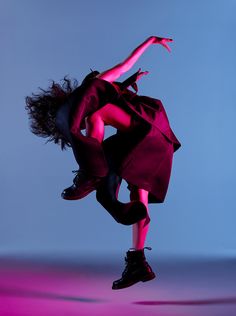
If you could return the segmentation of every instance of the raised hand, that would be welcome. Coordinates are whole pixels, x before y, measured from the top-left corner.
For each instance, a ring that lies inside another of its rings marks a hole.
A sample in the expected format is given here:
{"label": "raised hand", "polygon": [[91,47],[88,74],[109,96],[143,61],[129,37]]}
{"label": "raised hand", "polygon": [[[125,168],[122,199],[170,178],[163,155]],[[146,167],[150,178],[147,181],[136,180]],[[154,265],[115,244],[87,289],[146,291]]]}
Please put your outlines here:
{"label": "raised hand", "polygon": [[147,75],[149,72],[147,71],[143,71],[145,72],[141,71],[141,68],[139,68],[138,71],[137,80],[139,80],[143,75]]}
{"label": "raised hand", "polygon": [[171,52],[171,50],[167,43],[167,42],[171,42],[174,40],[170,38],[165,38],[154,36],[150,37],[152,38],[152,43],[155,44],[159,44],[163,46],[165,48],[170,52]]}

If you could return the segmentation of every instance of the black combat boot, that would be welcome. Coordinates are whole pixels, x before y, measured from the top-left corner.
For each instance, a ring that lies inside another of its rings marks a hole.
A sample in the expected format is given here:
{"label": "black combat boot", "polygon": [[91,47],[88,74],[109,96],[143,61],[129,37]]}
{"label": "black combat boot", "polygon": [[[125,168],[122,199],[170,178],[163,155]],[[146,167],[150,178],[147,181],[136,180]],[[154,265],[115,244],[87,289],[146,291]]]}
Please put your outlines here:
{"label": "black combat boot", "polygon": [[76,171],[72,171],[77,174],[73,180],[73,185],[65,189],[64,190],[61,195],[63,199],[68,200],[76,200],[84,198],[86,196],[93,191],[96,190],[101,183],[104,178],[90,175],[84,171],[82,170],[78,170]]}
{"label": "black combat boot", "polygon": [[146,260],[145,256],[144,251],[145,248],[149,250],[152,248],[148,247],[144,247],[143,249],[137,250],[129,250],[126,254],[125,260],[126,262],[126,266],[121,278],[113,282],[112,289],[116,290],[118,289],[122,289],[131,286],[136,283],[141,281],[144,282],[151,280],[155,278],[155,275],[150,266]]}

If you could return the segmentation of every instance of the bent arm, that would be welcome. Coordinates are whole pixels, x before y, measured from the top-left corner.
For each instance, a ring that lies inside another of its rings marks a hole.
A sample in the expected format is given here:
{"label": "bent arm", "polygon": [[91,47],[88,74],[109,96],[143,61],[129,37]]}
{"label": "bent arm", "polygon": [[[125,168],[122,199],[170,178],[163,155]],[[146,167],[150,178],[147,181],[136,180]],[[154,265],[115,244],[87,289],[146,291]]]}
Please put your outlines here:
{"label": "bent arm", "polygon": [[155,43],[155,38],[156,37],[152,36],[147,39],[140,45],[136,48],[133,51],[124,61],[109,69],[96,76],[98,78],[100,78],[110,82],[112,82],[119,78],[120,76],[132,68],[132,67],[137,61],[144,52],[151,44]]}

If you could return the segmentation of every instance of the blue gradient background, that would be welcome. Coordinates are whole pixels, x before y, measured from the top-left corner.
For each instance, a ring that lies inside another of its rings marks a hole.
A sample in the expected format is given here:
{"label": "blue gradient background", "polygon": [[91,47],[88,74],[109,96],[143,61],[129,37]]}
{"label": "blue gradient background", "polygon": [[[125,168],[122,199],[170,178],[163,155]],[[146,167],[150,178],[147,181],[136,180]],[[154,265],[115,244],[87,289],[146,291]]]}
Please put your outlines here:
{"label": "blue gradient background", "polygon": [[[1,197],[0,254],[70,253],[87,255],[91,253],[99,255],[121,253],[131,245],[131,227],[119,226],[96,201],[94,193],[80,201],[70,202],[61,199],[60,194],[63,188],[70,185],[73,177],[71,170],[78,168],[70,151],[63,152],[54,144],[44,144],[45,140],[31,134],[28,127],[28,118],[24,109],[24,98],[39,87],[47,88],[50,78],[58,81],[67,74],[80,80],[93,68],[102,71],[121,61],[137,46],[150,35],[166,36],[174,39],[171,55],[160,46],[151,46],[135,66],[123,79],[141,67],[151,73],[139,81],[139,93],[161,99],[165,106],[173,129],[182,144],[182,148],[175,153],[171,180],[165,203],[150,205],[151,223],[146,245],[153,246],[153,254],[211,254],[236,255],[235,158],[235,113],[236,91],[235,87],[236,49],[235,35],[236,23],[236,1],[227,0],[189,1],[185,0],[145,1],[130,0],[70,1],[63,0],[37,1],[1,0],[0,7],[1,56],[0,60],[1,74],[1,178],[0,187]],[[122,185],[121,199],[125,201],[128,197],[126,186]],[[108,128],[107,135],[114,131]]]}

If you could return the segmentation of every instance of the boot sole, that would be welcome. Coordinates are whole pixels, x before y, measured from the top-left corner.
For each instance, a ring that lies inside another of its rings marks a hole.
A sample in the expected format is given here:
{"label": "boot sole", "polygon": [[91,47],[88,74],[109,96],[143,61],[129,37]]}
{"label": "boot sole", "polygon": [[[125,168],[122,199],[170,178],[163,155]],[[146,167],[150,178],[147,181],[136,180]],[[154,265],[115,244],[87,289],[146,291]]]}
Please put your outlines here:
{"label": "boot sole", "polygon": [[64,195],[63,194],[62,192],[61,197],[65,200],[77,200],[81,199],[85,197],[89,194],[95,190],[97,189],[95,188],[91,189],[90,189],[86,191],[82,194],[79,196],[70,196],[72,197]]}
{"label": "boot sole", "polygon": [[123,289],[131,286],[139,282],[146,282],[152,280],[157,276],[153,273],[153,274],[147,276],[142,278],[142,279],[135,281],[131,282],[131,283],[121,286],[112,286],[112,289],[115,290]]}

